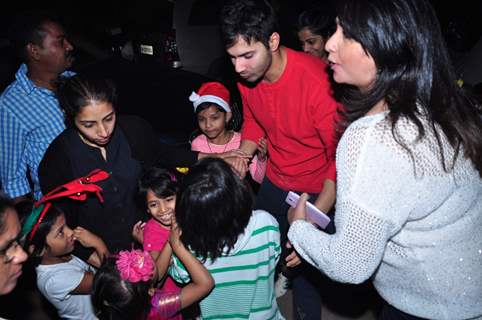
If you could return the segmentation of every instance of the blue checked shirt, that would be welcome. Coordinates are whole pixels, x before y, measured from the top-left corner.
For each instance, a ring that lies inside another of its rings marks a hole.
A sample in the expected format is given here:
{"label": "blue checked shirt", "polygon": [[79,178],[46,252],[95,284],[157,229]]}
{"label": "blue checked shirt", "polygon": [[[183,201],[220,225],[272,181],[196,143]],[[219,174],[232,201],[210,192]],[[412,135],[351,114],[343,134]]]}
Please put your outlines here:
{"label": "blue checked shirt", "polygon": [[[26,174],[29,172],[34,185],[34,195],[37,200],[42,196],[37,172],[39,164],[46,150],[50,144],[65,128],[63,114],[59,107],[58,101],[54,93],[47,89],[36,86],[27,76],[27,65],[22,64],[16,74],[16,80],[6,88],[0,98],[0,177],[3,190],[11,197],[19,197],[32,191]],[[75,74],[67,71],[62,76],[71,76]]]}

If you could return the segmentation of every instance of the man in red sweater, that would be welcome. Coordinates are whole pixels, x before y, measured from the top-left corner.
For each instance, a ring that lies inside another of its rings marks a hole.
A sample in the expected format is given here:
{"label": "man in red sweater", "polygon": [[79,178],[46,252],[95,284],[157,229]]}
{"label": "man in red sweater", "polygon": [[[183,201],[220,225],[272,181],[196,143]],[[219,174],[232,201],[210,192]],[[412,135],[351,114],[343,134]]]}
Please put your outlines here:
{"label": "man in red sweater", "polygon": [[[324,212],[330,212],[335,201],[335,183],[336,177],[335,154],[338,137],[336,126],[337,110],[339,106],[332,96],[325,63],[321,59],[281,46],[275,15],[272,7],[265,1],[246,0],[229,2],[222,8],[222,32],[223,40],[234,67],[240,78],[238,85],[243,103],[244,120],[240,150],[249,155],[256,153],[258,140],[263,137],[267,138],[269,155],[266,176],[257,195],[256,207],[270,212],[279,221],[282,241],[286,241],[288,225],[286,217],[288,206],[284,201],[288,191],[307,192],[318,196],[315,205]],[[296,318],[304,316],[308,319],[320,319],[321,304],[320,299],[316,294],[316,284],[297,276],[293,280],[293,287]],[[296,266],[300,261],[295,252],[286,257],[286,263],[288,267]],[[246,167],[241,163],[232,165],[241,175]],[[311,288],[315,292],[311,298],[306,297]],[[321,278],[318,272],[315,277]]]}

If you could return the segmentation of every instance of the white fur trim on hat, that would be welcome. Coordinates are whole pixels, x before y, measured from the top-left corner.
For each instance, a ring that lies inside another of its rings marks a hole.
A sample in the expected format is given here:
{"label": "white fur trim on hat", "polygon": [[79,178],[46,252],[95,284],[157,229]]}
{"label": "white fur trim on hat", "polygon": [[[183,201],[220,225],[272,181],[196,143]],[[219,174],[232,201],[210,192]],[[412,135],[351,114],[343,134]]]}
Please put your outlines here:
{"label": "white fur trim on hat", "polygon": [[195,113],[197,108],[201,103],[208,102],[214,103],[218,105],[227,112],[231,112],[231,110],[228,103],[223,99],[217,96],[211,95],[207,95],[199,96],[196,92],[192,92],[192,93],[189,98],[190,101],[193,102],[194,110]]}

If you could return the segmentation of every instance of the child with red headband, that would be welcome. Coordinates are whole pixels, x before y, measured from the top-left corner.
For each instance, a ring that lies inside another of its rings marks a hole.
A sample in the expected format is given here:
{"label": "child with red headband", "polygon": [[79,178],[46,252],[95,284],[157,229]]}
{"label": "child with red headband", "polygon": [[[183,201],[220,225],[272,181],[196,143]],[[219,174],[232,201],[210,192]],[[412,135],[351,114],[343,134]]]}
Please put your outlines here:
{"label": "child with red headband", "polygon": [[108,254],[107,247],[101,239],[84,228],[78,227],[73,230],[67,226],[64,213],[51,203],[54,199],[64,197],[80,200],[84,200],[87,196],[87,192],[94,192],[102,202],[100,193],[102,189],[96,185],[92,183],[107,178],[108,174],[102,171],[95,171],[89,176],[77,179],[67,184],[55,189],[50,193],[44,196],[39,202],[35,203],[31,212],[24,216],[21,235],[24,240],[24,247],[27,248],[36,267],[38,289],[57,309],[60,318],[79,319],[97,319],[94,313],[90,298],[90,294],[95,270],[91,265],[71,254],[76,240],[82,245],[95,250],[88,260],[94,267],[99,267],[104,257]]}
{"label": "child with red headband", "polygon": [[[230,96],[229,92],[225,86],[218,82],[208,82],[203,84],[197,92],[192,92],[189,98],[193,105],[199,128],[202,133],[191,142],[191,150],[210,154],[215,153],[222,153],[239,148],[241,141],[241,133],[234,131],[235,122],[240,122],[236,118],[237,114],[233,114],[233,111],[230,105]],[[249,166],[250,173],[254,181],[261,183],[264,177],[266,169],[266,162],[267,148],[265,139],[259,140],[258,154],[254,156]]]}

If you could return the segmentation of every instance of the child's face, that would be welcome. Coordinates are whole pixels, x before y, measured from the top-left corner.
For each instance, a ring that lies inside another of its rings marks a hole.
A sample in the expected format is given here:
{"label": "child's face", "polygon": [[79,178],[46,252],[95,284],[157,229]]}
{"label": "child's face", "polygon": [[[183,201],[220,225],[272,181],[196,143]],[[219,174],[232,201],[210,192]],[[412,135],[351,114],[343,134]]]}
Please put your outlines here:
{"label": "child's face", "polygon": [[147,208],[148,211],[154,219],[164,226],[169,227],[171,224],[171,220],[175,211],[175,207],[176,197],[175,195],[169,196],[165,198],[159,198],[149,189],[146,196]]}
{"label": "child's face", "polygon": [[226,125],[229,121],[232,113],[227,113],[219,110],[218,106],[212,105],[207,108],[201,111],[197,115],[197,119],[198,125],[200,129],[208,138],[212,140],[224,134]]}
{"label": "child's face", "polygon": [[57,218],[54,224],[47,235],[46,240],[46,254],[52,257],[59,257],[67,254],[73,251],[74,247],[74,235],[73,230],[66,225],[65,216],[62,214],[57,217]]}

